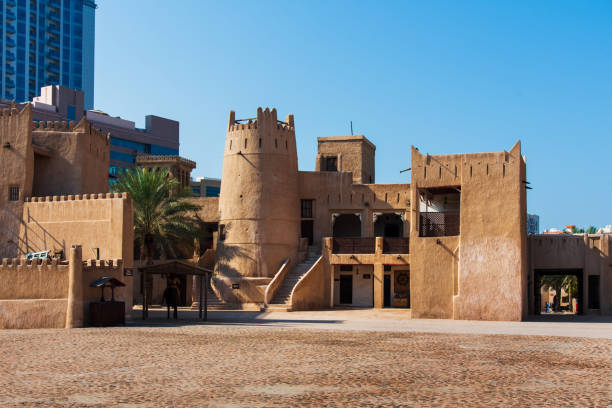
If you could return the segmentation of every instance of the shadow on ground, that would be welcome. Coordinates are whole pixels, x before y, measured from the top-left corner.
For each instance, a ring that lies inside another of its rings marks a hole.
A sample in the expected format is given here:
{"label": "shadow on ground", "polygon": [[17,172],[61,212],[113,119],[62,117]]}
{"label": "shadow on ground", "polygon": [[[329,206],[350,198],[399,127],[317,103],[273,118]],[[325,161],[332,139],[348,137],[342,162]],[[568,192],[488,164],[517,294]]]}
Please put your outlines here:
{"label": "shadow on ground", "polygon": [[[180,307],[178,313],[179,319],[167,318],[167,309],[148,309],[149,317],[147,320],[142,320],[142,310],[134,309],[132,313],[132,318],[126,322],[126,326],[137,327],[162,326],[169,327],[176,327],[192,325],[200,325],[204,324],[211,325],[248,326],[254,327],[259,326],[292,327],[296,324],[304,325],[313,324],[343,324],[345,320],[331,319],[271,319],[262,317],[270,314],[256,311],[209,311],[207,315],[207,320],[199,319],[199,311]],[[288,318],[291,313],[287,313]]]}
{"label": "shadow on ground", "polygon": [[541,315],[531,315],[527,317],[524,321],[530,322],[534,322],[575,323],[612,323],[612,316],[590,315],[561,314],[549,314],[545,315],[543,314]]}

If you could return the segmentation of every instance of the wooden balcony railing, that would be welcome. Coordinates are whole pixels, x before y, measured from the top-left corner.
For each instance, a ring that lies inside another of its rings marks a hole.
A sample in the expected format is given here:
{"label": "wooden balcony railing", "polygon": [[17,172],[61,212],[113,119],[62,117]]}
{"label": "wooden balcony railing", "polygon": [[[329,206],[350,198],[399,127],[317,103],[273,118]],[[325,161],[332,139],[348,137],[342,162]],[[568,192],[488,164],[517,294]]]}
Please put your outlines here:
{"label": "wooden balcony railing", "polygon": [[409,238],[405,237],[384,237],[383,240],[383,254],[406,254],[410,253],[409,248]]}
{"label": "wooden balcony railing", "polygon": [[432,212],[420,213],[419,234],[420,237],[429,237],[452,236],[460,235],[460,211],[448,211],[446,212]]}
{"label": "wooden balcony railing", "polygon": [[375,237],[369,238],[333,238],[332,253],[339,254],[364,254],[375,253]]}

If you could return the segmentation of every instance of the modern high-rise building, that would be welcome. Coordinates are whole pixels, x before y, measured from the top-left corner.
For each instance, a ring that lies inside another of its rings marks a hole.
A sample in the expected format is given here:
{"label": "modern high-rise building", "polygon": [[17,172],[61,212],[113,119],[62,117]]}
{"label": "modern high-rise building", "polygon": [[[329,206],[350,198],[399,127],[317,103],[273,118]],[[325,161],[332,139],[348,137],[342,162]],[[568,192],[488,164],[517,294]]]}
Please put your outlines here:
{"label": "modern high-rise building", "polygon": [[94,61],[95,15],[96,3],[90,0],[0,0],[0,64],[1,68],[0,85],[0,98],[22,102],[32,100],[41,88],[48,85],[59,85],[83,91],[85,96],[85,109],[94,109]]}
{"label": "modern high-rise building", "polygon": [[[179,157],[179,122],[154,115],[146,115],[145,120],[145,128],[136,128],[135,122],[118,117],[114,117],[102,111],[84,109],[84,92],[72,89],[61,86],[55,85],[43,87],[40,91],[40,96],[33,98],[32,103],[33,120],[37,122],[44,121],[71,121],[77,123],[84,117],[97,129],[105,133],[110,133],[110,163],[109,173],[111,177],[116,175],[123,169],[134,168],[137,164],[137,156],[144,155]],[[11,101],[0,100],[0,109],[11,107]],[[185,186],[189,186],[189,177],[184,175],[186,179]],[[17,104],[19,110],[23,109],[24,104]],[[187,160],[188,164],[195,163]]]}

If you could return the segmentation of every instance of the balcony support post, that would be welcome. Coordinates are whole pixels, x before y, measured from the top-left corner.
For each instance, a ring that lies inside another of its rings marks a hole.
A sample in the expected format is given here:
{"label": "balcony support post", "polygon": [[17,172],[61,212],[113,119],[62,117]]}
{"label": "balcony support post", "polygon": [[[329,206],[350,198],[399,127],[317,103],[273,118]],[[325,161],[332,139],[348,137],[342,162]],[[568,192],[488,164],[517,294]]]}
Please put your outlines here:
{"label": "balcony support post", "polygon": [[374,303],[374,308],[379,309],[383,308],[384,298],[384,265],[381,263],[374,263],[374,277],[373,285]]}
{"label": "balcony support post", "polygon": [[[374,299],[374,308],[383,308],[384,296],[384,264],[380,263],[374,263],[374,279],[373,283]],[[375,244],[375,255],[383,255],[383,237],[376,237]]]}

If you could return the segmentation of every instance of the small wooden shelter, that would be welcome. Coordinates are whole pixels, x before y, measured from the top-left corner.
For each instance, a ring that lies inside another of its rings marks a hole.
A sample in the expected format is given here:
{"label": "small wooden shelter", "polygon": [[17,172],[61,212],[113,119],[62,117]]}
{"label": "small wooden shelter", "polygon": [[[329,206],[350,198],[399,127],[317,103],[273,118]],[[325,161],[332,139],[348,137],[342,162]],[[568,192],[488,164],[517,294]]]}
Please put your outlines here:
{"label": "small wooden shelter", "polygon": [[[141,272],[143,276],[143,282],[146,282],[147,275],[192,275],[199,276],[199,318],[207,321],[207,301],[208,283],[212,275],[213,271],[209,269],[201,267],[195,264],[178,260],[168,260],[160,263],[145,265],[134,268]],[[147,290],[143,290],[144,297],[143,302],[143,311],[142,316],[143,320],[148,319],[148,307]]]}

